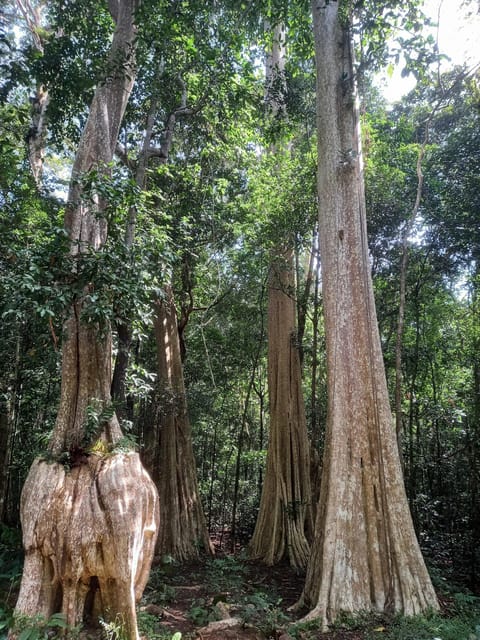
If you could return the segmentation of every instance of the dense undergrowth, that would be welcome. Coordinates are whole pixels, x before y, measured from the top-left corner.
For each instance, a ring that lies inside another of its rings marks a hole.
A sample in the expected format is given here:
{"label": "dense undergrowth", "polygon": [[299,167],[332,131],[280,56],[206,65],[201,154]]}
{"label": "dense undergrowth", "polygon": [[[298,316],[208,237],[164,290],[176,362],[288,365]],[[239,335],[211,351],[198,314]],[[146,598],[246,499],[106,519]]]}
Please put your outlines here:
{"label": "dense undergrowth", "polygon": [[[333,639],[340,640],[480,640],[480,599],[461,586],[445,580],[434,566],[432,574],[442,607],[442,611],[409,618],[366,613],[354,616],[345,615],[325,634],[320,631],[318,621],[302,622],[299,614],[292,615],[287,609],[299,598],[303,581],[302,576],[295,575],[287,565],[269,568],[248,561],[242,553],[232,556],[219,554],[214,558],[183,566],[165,557],[152,568],[150,579],[139,607],[139,627],[141,636],[146,640],[188,640],[200,637],[197,630],[214,621],[229,616],[239,618],[244,626],[246,635],[254,629],[258,638],[286,638],[297,640]],[[0,533],[0,639],[6,638],[8,629],[13,624],[13,610],[21,576],[22,558],[20,535],[16,530],[1,528]],[[17,620],[20,640],[50,640],[56,637],[82,637],[81,629],[68,629],[58,614],[47,621],[40,618]],[[106,640],[121,639],[121,625],[101,621],[101,636]],[[223,638],[222,634],[208,637]]]}

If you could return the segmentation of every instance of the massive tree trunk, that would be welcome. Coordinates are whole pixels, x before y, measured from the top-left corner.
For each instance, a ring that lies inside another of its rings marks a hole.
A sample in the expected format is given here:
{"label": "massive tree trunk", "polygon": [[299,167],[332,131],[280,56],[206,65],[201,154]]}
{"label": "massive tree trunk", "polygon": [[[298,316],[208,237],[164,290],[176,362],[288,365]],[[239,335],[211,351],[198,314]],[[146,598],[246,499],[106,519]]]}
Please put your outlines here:
{"label": "massive tree trunk", "polygon": [[439,606],[416,539],[405,493],[393,420],[390,408],[375,309],[368,254],[361,151],[350,33],[342,12],[345,2],[313,3],[317,80],[319,226],[327,353],[328,389],[328,418],[320,501],[317,515],[315,536],[303,596],[304,603],[313,608],[307,618],[322,618],[325,626],[343,611],[352,612],[365,610],[392,611],[414,614]]}
{"label": "massive tree trunk", "polygon": [[[158,499],[154,485],[142,467],[137,452],[117,453],[115,447],[122,434],[110,400],[111,368],[111,335],[109,326],[99,326],[82,320],[87,296],[96,285],[90,282],[74,304],[64,328],[61,398],[48,458],[33,462],[22,493],[21,512],[25,552],[25,564],[16,611],[17,616],[41,614],[47,618],[55,612],[63,612],[69,625],[94,622],[100,616],[122,628],[122,634],[132,640],[138,639],[135,604],[145,586],[153,554],[158,521]],[[101,250],[107,237],[106,202],[95,193],[84,193],[83,178],[93,169],[106,178],[112,160],[120,125],[134,80],[135,0],[111,1],[110,9],[116,25],[104,80],[96,90],[74,163],[65,220],[65,225],[71,241],[71,256],[80,262],[86,253]]]}
{"label": "massive tree trunk", "polygon": [[250,546],[250,556],[271,565],[277,563],[286,555],[292,566],[298,569],[306,567],[309,554],[309,546],[305,532],[312,529],[311,516],[312,510],[311,503],[309,451],[301,381],[301,368],[296,336],[296,305],[292,293],[294,289],[293,252],[291,248],[285,248],[282,255],[278,255],[272,263],[269,284],[268,317],[268,376],[270,423],[270,434],[265,477],[257,522]]}
{"label": "massive tree trunk", "polygon": [[162,497],[160,509],[160,525],[157,546],[157,554],[171,556],[181,561],[197,558],[202,549],[208,553],[214,553],[208,534],[202,505],[200,499],[187,405],[177,323],[177,315],[171,286],[166,286],[166,299],[157,301],[154,327],[157,350],[158,390],[152,427],[146,435],[146,445],[147,465]]}
{"label": "massive tree trunk", "polygon": [[[306,532],[312,532],[312,516],[309,450],[303,394],[301,383],[301,367],[296,316],[293,240],[291,245],[279,241],[273,250],[269,276],[268,301],[268,376],[270,431],[265,478],[255,530],[250,545],[250,556],[269,565],[277,564],[285,555],[295,569],[305,569],[310,550]],[[272,30],[272,50],[267,59],[266,70],[266,107],[274,118],[282,117],[284,111],[285,87],[285,32],[283,24],[277,24]],[[274,154],[279,151],[273,144],[269,152]]]}

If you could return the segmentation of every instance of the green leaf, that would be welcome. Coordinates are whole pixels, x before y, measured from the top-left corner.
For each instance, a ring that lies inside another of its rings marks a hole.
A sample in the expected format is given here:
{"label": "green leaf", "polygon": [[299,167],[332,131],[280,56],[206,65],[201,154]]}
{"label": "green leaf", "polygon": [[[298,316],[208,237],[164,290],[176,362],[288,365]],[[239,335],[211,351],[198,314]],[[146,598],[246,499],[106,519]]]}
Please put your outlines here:
{"label": "green leaf", "polygon": [[37,637],[38,639],[39,631],[37,628],[33,627],[26,627],[20,634],[18,638],[18,640],[36,640]]}
{"label": "green leaf", "polygon": [[48,621],[48,626],[51,627],[67,628],[67,622],[64,615],[60,613],[56,613],[51,616]]}

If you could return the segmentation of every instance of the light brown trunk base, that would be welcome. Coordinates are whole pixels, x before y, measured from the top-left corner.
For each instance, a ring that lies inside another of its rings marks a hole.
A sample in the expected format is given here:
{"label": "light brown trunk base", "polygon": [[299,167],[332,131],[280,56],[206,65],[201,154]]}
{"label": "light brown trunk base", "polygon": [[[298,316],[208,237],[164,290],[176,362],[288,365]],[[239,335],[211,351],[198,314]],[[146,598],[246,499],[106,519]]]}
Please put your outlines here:
{"label": "light brown trunk base", "polygon": [[69,627],[81,624],[97,626],[99,618],[119,626],[125,639],[138,640],[135,604],[141,596],[148,578],[158,527],[158,496],[152,481],[141,465],[138,453],[128,453],[103,456],[91,455],[82,460],[81,465],[66,470],[60,463],[51,463],[38,459],[33,463],[22,493],[21,514],[25,554],[25,565],[15,614],[30,616],[39,614],[48,619],[53,613],[62,612]]}

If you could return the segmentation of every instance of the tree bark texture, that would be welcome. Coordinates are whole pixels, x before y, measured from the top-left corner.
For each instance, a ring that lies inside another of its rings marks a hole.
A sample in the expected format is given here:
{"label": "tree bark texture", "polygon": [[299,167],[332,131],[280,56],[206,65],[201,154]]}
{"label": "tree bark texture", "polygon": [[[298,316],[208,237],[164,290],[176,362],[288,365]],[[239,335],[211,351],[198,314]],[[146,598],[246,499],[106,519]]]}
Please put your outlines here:
{"label": "tree bark texture", "polygon": [[[98,194],[85,193],[83,178],[94,169],[101,175],[108,176],[109,166],[114,156],[120,125],[135,78],[134,57],[135,34],[134,13],[138,0],[122,0],[111,4],[111,11],[116,24],[105,77],[96,90],[74,162],[65,218],[65,225],[71,241],[71,255],[79,258],[89,250],[100,250],[106,241],[108,228],[107,220],[104,214],[107,204]],[[107,405],[110,401],[111,375],[111,332],[109,326],[100,328],[82,321],[81,316],[84,300],[80,297],[73,306],[64,328],[65,337],[62,354],[62,381],[60,407],[50,449],[56,454],[79,446],[84,435],[85,414],[93,399]],[[105,424],[105,436],[107,441],[114,442],[122,436],[117,418],[114,414]],[[92,282],[86,294],[95,291]]]}
{"label": "tree bark texture", "polygon": [[416,539],[405,493],[393,420],[390,408],[376,315],[368,254],[361,149],[350,33],[339,14],[344,2],[312,3],[313,10],[317,75],[317,93],[319,225],[327,356],[328,398],[327,428],[321,490],[314,541],[303,596],[304,603],[313,608],[306,618],[322,618],[325,626],[335,620],[339,613],[367,610],[400,611],[408,615],[438,608],[438,603]]}
{"label": "tree bark texture", "polygon": [[294,288],[293,249],[288,247],[278,252],[271,266],[268,305],[268,378],[270,421],[270,434],[266,470],[257,522],[250,546],[250,556],[272,566],[286,556],[292,566],[298,569],[305,568],[310,551],[307,535],[312,529],[309,451],[301,379],[301,370],[296,331],[296,304],[293,295]]}
{"label": "tree bark texture", "polygon": [[60,464],[37,459],[31,468],[22,493],[21,512],[25,553],[25,565],[16,612],[29,616],[40,614],[47,619],[55,612],[62,612],[69,626],[94,623],[101,617],[121,627],[125,638],[138,638],[135,604],[139,599],[147,582],[156,539],[158,515],[158,497],[151,480],[143,468],[137,453],[103,456],[92,455],[68,471]]}
{"label": "tree bark texture", "polygon": [[172,288],[167,286],[165,300],[157,301],[154,328],[157,347],[158,389],[153,425],[146,437],[146,462],[162,498],[160,509],[160,525],[157,547],[157,554],[171,556],[181,561],[197,558],[202,549],[208,553],[213,553],[213,547],[209,538],[198,488],[195,457],[193,452],[190,421],[188,415],[177,325],[177,317]]}
{"label": "tree bark texture", "polygon": [[[140,596],[147,579],[154,548],[158,523],[158,498],[154,484],[142,467],[136,453],[116,453],[114,447],[122,435],[117,417],[110,407],[111,365],[111,333],[108,325],[102,327],[84,322],[81,316],[87,294],[94,290],[96,284],[90,283],[74,303],[65,325],[62,352],[62,377],[60,405],[49,451],[50,463],[38,458],[32,465],[22,493],[21,515],[26,556],[19,597],[15,612],[17,616],[41,614],[48,618],[52,613],[63,612],[69,625],[94,622],[100,617],[119,625],[125,638],[137,640],[135,602]],[[92,170],[107,178],[124,112],[134,80],[135,11],[137,0],[111,0],[110,9],[115,25],[105,78],[96,89],[74,163],[65,218],[65,226],[71,240],[70,251],[72,257],[81,260],[84,253],[101,250],[107,238],[106,202],[96,193],[85,192],[85,175]],[[94,432],[89,429],[89,408],[98,411]]]}

